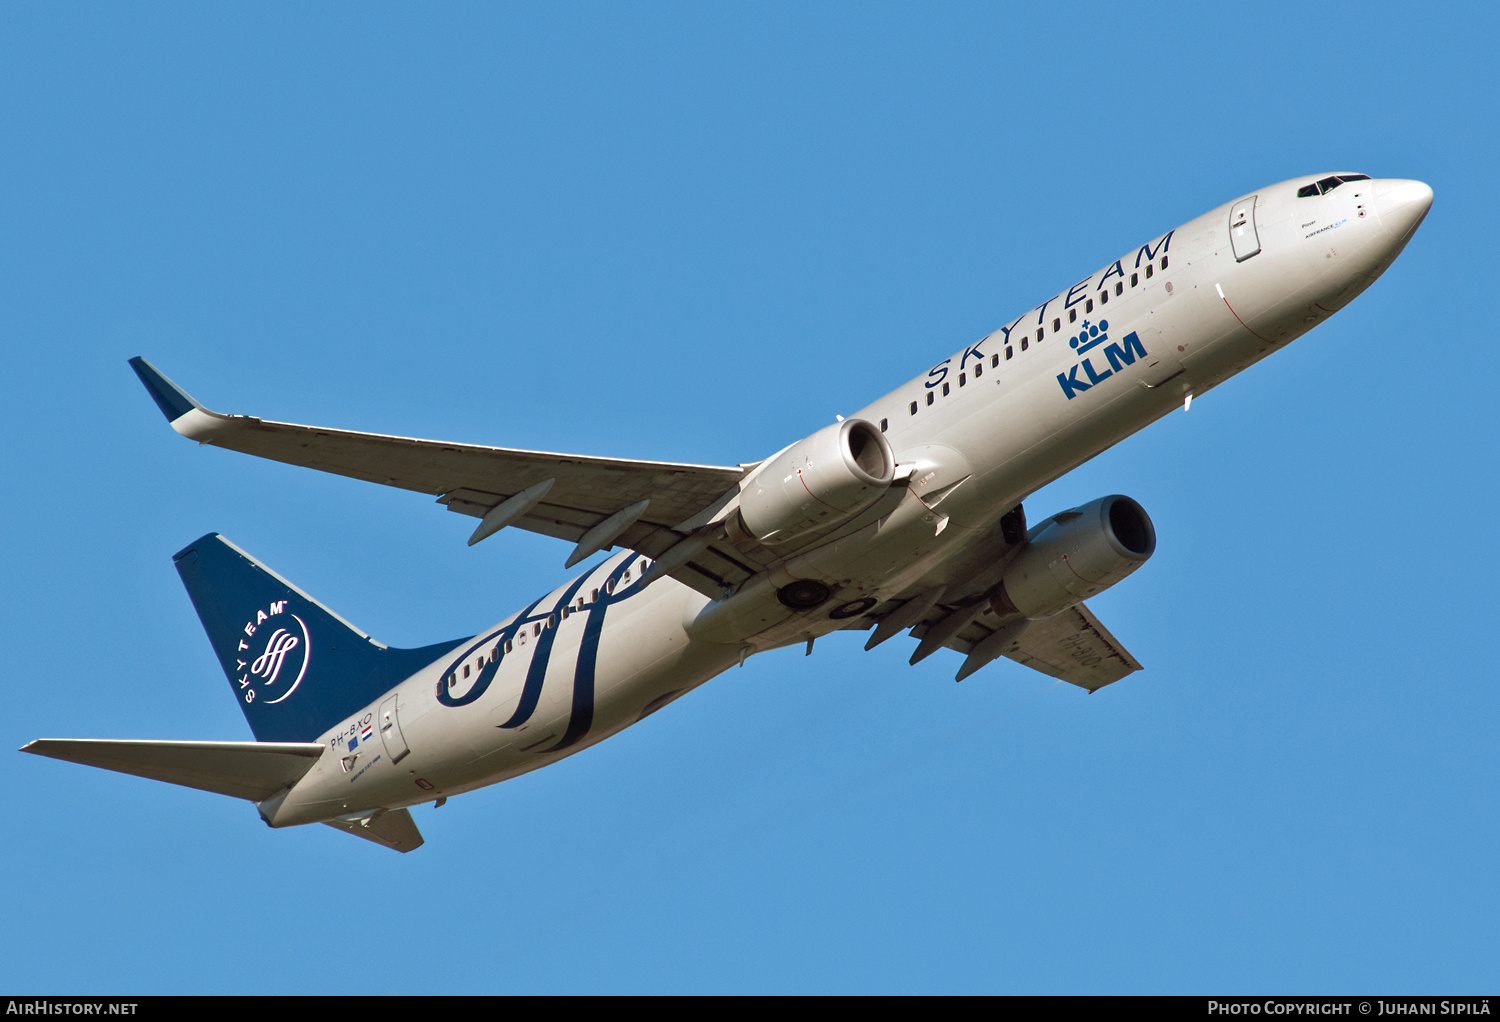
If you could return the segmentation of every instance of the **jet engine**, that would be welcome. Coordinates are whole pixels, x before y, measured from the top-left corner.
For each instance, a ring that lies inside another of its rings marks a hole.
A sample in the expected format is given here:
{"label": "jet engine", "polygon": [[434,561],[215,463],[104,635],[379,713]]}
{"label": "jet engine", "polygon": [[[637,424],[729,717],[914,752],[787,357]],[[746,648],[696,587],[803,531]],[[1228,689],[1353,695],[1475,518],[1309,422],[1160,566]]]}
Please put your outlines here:
{"label": "jet engine", "polygon": [[1051,617],[1112,586],[1136,570],[1154,553],[1157,538],[1150,518],[1136,501],[1121,495],[1109,495],[1051,517],[1030,531],[1027,541],[1005,571],[1000,591],[992,599],[993,610],[1002,615],[1020,613],[1030,620]]}
{"label": "jet engine", "polygon": [[796,443],[763,466],[747,484],[741,495],[740,514],[747,528],[760,542],[770,545],[784,544],[811,530],[843,520],[873,504],[891,485],[894,475],[894,456],[888,441],[876,426],[866,420],[848,419],[829,426]]}

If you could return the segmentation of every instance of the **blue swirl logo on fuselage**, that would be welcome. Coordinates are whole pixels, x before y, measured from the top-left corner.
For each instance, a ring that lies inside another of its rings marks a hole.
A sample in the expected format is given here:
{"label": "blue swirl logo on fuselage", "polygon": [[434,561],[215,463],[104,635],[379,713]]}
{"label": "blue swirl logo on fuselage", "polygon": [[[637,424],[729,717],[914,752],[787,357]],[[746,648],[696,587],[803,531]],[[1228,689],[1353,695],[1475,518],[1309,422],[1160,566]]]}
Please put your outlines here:
{"label": "blue swirl logo on fuselage", "polygon": [[[574,673],[572,708],[568,729],[558,743],[543,751],[556,751],[572,745],[585,736],[592,724],[598,647],[607,608],[642,591],[638,576],[635,582],[620,589],[616,587],[640,556],[633,553],[614,568],[592,599],[577,605],[578,593],[593,574],[586,574],[573,581],[549,610],[539,614],[540,598],[504,626],[471,640],[445,668],[438,683],[437,698],[441,706],[460,707],[474,703],[488,690],[506,657],[521,654],[530,639],[531,658],[516,709],[500,729],[515,729],[529,721],[539,702],[557,635],[564,620],[581,614],[586,619]],[[466,666],[475,679],[462,694],[453,695]]]}

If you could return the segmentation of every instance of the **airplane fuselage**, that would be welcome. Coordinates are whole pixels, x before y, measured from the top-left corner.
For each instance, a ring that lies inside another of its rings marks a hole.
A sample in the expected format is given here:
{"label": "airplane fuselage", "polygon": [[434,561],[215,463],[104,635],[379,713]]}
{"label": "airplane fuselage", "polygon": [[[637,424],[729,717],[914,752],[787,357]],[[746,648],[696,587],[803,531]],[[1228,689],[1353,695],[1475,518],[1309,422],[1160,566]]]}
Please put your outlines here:
{"label": "airplane fuselage", "polygon": [[[1323,194],[1300,195],[1315,178],[1297,178],[1211,210],[1106,265],[855,413],[884,431],[907,485],[854,517],[808,551],[790,554],[720,601],[667,577],[641,585],[648,562],[635,552],[620,552],[457,648],[321,736],[329,749],[291,791],[261,810],[274,827],[432,801],[535,770],[610,736],[741,661],[746,655],[869,624],[862,611],[917,584],[980,588],[994,581],[985,573],[1004,548],[999,519],[1036,490],[1292,341],[1340,309],[1389,267],[1425,213],[1432,194],[1423,184],[1348,176]],[[776,590],[795,580],[817,580],[833,594],[813,609],[796,610],[775,599]]]}

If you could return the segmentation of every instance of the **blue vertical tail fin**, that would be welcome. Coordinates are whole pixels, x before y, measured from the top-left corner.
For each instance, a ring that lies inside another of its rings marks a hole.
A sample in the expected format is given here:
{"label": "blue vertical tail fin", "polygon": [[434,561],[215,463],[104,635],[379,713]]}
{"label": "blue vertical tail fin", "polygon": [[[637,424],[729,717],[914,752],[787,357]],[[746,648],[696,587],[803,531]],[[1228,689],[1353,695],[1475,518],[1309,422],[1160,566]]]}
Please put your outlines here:
{"label": "blue vertical tail fin", "polygon": [[260,741],[311,741],[454,647],[456,641],[411,649],[392,648],[378,642],[216,533],[209,533],[174,555],[174,562],[255,737]]}

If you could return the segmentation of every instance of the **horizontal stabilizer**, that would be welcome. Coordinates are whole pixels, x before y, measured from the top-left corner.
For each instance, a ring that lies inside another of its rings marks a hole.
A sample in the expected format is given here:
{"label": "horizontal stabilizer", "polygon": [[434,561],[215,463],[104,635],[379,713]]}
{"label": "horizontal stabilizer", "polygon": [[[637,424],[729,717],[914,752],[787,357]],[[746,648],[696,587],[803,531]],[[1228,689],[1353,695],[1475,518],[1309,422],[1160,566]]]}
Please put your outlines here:
{"label": "horizontal stabilizer", "polygon": [[325,748],[321,743],[170,741],[66,739],[38,739],[21,748],[22,752],[88,765],[258,802],[296,783],[309,771]]}
{"label": "horizontal stabilizer", "polygon": [[380,811],[361,818],[325,821],[327,825],[403,853],[408,852],[422,845],[424,841],[408,810],[403,808],[398,810]]}

